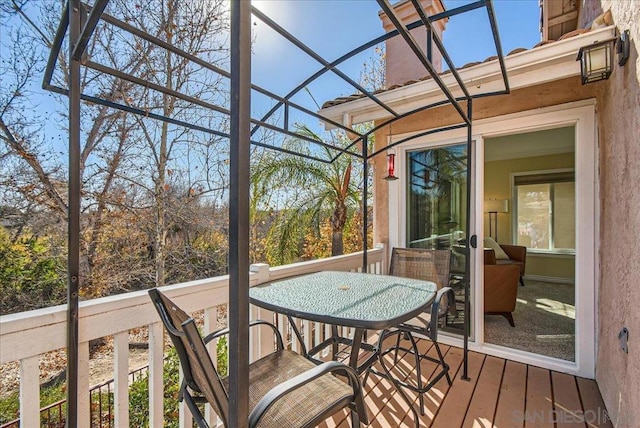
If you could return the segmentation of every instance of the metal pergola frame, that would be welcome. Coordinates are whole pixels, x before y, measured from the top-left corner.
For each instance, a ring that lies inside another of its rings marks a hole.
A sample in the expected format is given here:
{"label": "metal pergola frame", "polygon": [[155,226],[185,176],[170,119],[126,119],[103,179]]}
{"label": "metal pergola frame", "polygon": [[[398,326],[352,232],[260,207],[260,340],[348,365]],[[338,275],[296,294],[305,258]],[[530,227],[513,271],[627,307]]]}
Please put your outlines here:
{"label": "metal pergola frame", "polygon": [[[389,0],[375,0],[396,28],[354,49],[335,60],[328,61],[247,1],[231,0],[230,71],[224,70],[104,12],[110,0],[95,0],[93,7],[76,0],[68,0],[52,46],[43,82],[44,89],[69,96],[69,195],[68,254],[67,427],[78,427],[78,294],[80,278],[80,216],[81,188],[80,165],[80,112],[82,101],[100,105],[230,139],[230,218],[237,219],[229,225],[229,329],[230,425],[236,427],[246,427],[249,410],[248,392],[249,318],[249,198],[250,144],[323,163],[331,163],[343,155],[352,156],[363,161],[363,228],[365,237],[368,226],[368,166],[369,160],[406,141],[427,135],[462,128],[467,128],[467,160],[472,156],[472,99],[507,94],[510,90],[492,0],[479,0],[429,17],[419,0],[410,0],[420,19],[405,26]],[[83,58],[89,41],[100,20],[185,58],[212,72],[230,80],[230,107],[215,105]],[[393,37],[402,37],[445,96],[446,100],[422,106],[402,114],[396,112],[373,93],[367,90],[337,68],[343,62]],[[471,95],[433,27],[433,22],[481,8],[486,9],[505,88],[500,91]],[[230,117],[230,133],[223,132],[81,92],[81,66],[139,85],[145,85],[154,90]],[[279,95],[251,83],[251,18],[252,14],[305,54],[317,61],[322,67],[285,95]],[[366,133],[360,133],[351,127],[329,119],[292,101],[292,97],[327,72],[333,73],[390,114],[390,119],[381,121]],[[452,105],[463,123],[429,130],[389,144],[370,153],[367,142],[376,131],[417,113],[445,105]],[[293,132],[289,126],[289,116],[291,108],[356,136],[346,148]],[[251,139],[261,127],[290,137],[294,137],[313,145],[327,148],[336,153],[332,159],[324,159],[317,156],[263,143]],[[432,64],[432,43],[438,48],[464,96],[455,98]],[[68,32],[70,58],[68,89],[52,84],[53,72]],[[468,371],[467,361],[469,324],[470,260],[465,257],[464,361],[462,378],[467,379]],[[275,105],[261,118],[251,118],[251,90],[276,100]],[[427,49],[425,53],[409,31],[424,26],[427,32]],[[470,236],[470,218],[471,194],[467,191],[467,247],[475,247],[476,235]],[[266,122],[284,105],[284,127]],[[367,243],[365,238],[363,246],[363,272],[367,270]],[[467,162],[467,184],[471,183],[472,175],[471,163]]]}

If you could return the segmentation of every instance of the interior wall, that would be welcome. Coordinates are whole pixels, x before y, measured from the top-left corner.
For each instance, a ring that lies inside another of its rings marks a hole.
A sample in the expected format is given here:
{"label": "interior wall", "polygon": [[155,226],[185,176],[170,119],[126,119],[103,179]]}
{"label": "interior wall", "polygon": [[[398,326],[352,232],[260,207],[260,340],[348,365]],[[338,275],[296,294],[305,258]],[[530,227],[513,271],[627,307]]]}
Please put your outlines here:
{"label": "interior wall", "polygon": [[[571,152],[491,161],[485,161],[484,190],[486,200],[509,200],[509,213],[497,213],[498,221],[498,242],[505,244],[515,244],[512,232],[512,223],[514,219],[514,202],[512,198],[511,174],[530,171],[536,171],[566,168],[575,168],[575,153]],[[500,156],[499,149],[492,150],[491,145],[503,147],[505,143],[519,146],[523,145],[532,151],[536,150],[536,142],[543,140],[554,146],[566,146],[566,139],[575,140],[573,128],[549,130],[485,139],[485,154],[491,157],[496,150]],[[575,256],[561,255],[536,254],[529,251],[527,255],[527,262],[525,275],[548,278],[558,278],[562,280],[572,280],[575,276]],[[488,237],[489,229],[489,214],[484,214],[485,232]]]}

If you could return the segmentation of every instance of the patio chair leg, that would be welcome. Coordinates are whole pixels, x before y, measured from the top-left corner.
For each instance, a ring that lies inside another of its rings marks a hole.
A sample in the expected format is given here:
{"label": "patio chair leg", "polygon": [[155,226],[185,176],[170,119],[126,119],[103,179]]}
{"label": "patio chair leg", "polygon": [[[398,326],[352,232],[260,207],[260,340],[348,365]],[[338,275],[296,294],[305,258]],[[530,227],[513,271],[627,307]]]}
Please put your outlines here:
{"label": "patio chair leg", "polygon": [[371,372],[368,368],[365,372],[362,382],[363,389],[368,379],[368,377]]}
{"label": "patio chair leg", "polygon": [[360,427],[360,423],[359,416],[356,410],[354,409],[352,409],[350,413],[351,413],[351,426],[354,428]]}
{"label": "patio chair leg", "polygon": [[444,360],[443,354],[442,353],[438,344],[438,342],[434,342],[435,347],[439,358],[443,367],[444,372],[448,383],[449,385],[453,384],[449,374],[449,367]]}
{"label": "patio chair leg", "polygon": [[[412,334],[407,334],[411,342],[415,360],[415,364],[417,380],[417,387],[418,391],[423,391],[423,386],[421,372],[421,365],[420,363],[421,357],[419,353],[417,343]],[[424,416],[425,415],[424,408],[424,399],[423,392],[418,392],[419,401],[420,409],[420,414]]]}
{"label": "patio chair leg", "polygon": [[406,394],[403,389],[402,384],[398,380],[394,378],[384,362],[383,357],[381,352],[379,355],[379,362],[385,374],[385,377],[391,381],[394,385],[398,393],[405,401],[408,405],[410,410],[413,414],[416,428],[420,428],[420,419],[418,413],[412,403],[413,403]]}

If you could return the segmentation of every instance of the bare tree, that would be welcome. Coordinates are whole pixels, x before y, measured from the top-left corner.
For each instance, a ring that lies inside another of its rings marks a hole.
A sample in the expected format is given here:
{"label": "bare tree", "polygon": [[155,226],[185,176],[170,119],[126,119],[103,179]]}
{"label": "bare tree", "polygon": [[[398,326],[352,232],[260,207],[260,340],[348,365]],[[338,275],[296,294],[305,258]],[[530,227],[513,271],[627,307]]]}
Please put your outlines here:
{"label": "bare tree", "polygon": [[[172,174],[178,175],[187,181],[186,196],[220,193],[226,186],[226,174],[218,169],[224,161],[227,144],[210,135],[171,125],[167,121],[159,122],[137,116],[136,121],[140,139],[145,142],[144,149],[139,151],[140,159],[147,159],[147,176],[139,175],[136,182],[145,189],[154,212],[152,248],[155,262],[155,281],[157,286],[164,286],[167,254],[167,237],[173,225],[168,212],[171,201]],[[135,24],[145,31],[158,37],[164,41],[211,63],[223,64],[229,55],[226,40],[228,24],[224,2],[203,0],[187,2],[158,0],[142,5],[132,6],[124,1],[122,5],[124,19]],[[186,58],[166,50],[150,49],[142,59],[144,63],[140,73],[143,78],[168,90],[183,93],[195,98],[218,104],[223,103],[227,95],[221,77],[204,69]],[[226,128],[226,120],[211,110],[165,93],[146,89],[138,94],[137,104],[146,110],[158,113],[165,117],[182,119],[192,123],[200,123],[210,128]]]}

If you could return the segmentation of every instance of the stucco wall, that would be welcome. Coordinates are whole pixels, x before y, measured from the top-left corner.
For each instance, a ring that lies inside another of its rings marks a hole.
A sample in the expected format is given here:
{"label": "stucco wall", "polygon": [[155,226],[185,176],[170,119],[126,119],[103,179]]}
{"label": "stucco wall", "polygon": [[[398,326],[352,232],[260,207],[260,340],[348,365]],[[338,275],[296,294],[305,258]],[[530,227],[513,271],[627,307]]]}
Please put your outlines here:
{"label": "stucco wall", "polygon": [[[610,79],[605,84],[605,90],[598,96],[601,216],[600,221],[599,328],[596,378],[606,405],[616,427],[637,427],[640,420],[640,61],[638,57],[640,38],[640,2],[633,0],[602,0],[602,10],[611,9],[614,21],[620,30],[631,29],[631,55],[624,68],[614,64],[615,69]],[[619,348],[618,333],[624,325],[630,332],[629,353],[625,354]]]}
{"label": "stucco wall", "polygon": [[[428,74],[421,62],[409,47],[403,37],[397,36],[386,41],[386,67],[385,71],[387,88],[414,79],[421,79]],[[399,1],[394,4],[394,8],[404,23],[409,24],[421,19],[410,1]],[[440,0],[421,0],[420,3],[429,16],[434,15],[443,11],[443,6]],[[411,31],[413,38],[424,50],[427,43],[427,32],[423,25]],[[437,71],[442,70],[442,55],[435,45],[432,51],[432,64]],[[447,18],[432,23],[435,32],[441,40],[447,22]],[[381,12],[380,17],[385,33],[396,29],[386,15]]]}

